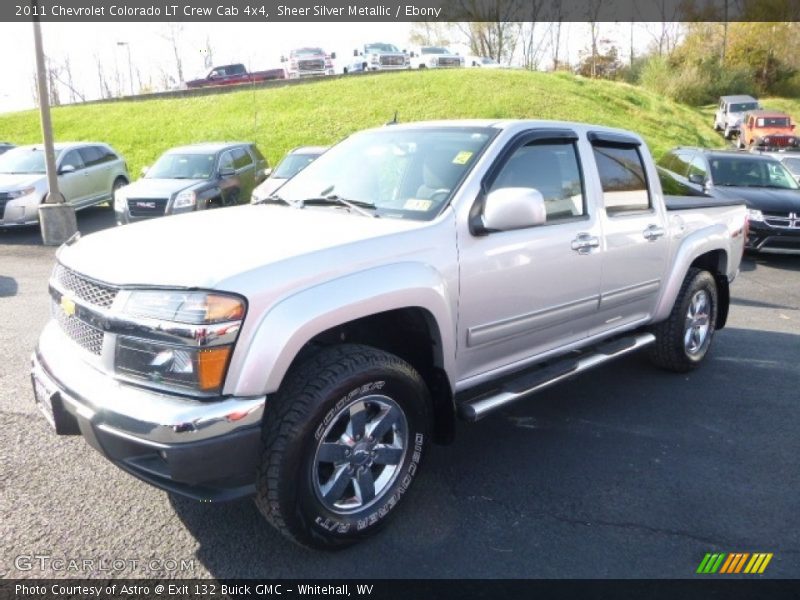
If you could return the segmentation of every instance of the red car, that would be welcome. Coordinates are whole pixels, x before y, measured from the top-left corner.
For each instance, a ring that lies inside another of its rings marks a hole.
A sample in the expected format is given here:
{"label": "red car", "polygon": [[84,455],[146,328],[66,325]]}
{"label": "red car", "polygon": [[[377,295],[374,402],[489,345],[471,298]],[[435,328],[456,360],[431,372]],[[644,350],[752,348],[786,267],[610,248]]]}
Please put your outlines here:
{"label": "red car", "polygon": [[794,133],[795,127],[790,116],[782,112],[762,110],[747,112],[741,126],[738,141],[739,148],[765,147],[786,148],[799,146],[800,141]]}
{"label": "red car", "polygon": [[232,64],[215,67],[208,73],[206,77],[186,82],[187,88],[195,88],[224,85],[233,85],[258,82],[285,78],[285,70],[281,68],[267,70],[249,73],[243,64]]}

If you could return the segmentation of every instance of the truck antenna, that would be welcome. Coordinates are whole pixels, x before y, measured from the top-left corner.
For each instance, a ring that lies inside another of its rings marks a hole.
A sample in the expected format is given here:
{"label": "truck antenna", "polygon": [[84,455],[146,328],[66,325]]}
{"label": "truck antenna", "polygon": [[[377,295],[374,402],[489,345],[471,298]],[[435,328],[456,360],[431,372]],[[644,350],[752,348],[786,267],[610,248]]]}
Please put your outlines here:
{"label": "truck antenna", "polygon": [[398,111],[395,111],[394,114],[393,119],[390,121],[385,124],[387,125],[394,125],[399,123],[398,118]]}

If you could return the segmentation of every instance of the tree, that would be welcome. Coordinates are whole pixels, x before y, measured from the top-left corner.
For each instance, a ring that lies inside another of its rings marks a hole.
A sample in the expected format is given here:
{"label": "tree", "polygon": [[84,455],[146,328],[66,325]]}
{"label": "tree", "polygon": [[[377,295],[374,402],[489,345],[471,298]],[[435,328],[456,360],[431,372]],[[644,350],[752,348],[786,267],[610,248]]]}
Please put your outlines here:
{"label": "tree", "polygon": [[181,38],[183,31],[183,25],[179,23],[168,23],[162,37],[170,43],[173,53],[175,61],[178,83],[183,83],[184,79],[182,61],[180,49]]}
{"label": "tree", "polygon": [[580,53],[581,59],[577,68],[577,73],[583,76],[594,78],[615,79],[622,66],[619,56],[619,50],[610,39],[599,39],[594,42],[593,47]]}
{"label": "tree", "polygon": [[446,46],[450,45],[452,32],[449,23],[420,21],[412,24],[409,40],[413,46]]}
{"label": "tree", "polygon": [[451,9],[458,20],[456,26],[464,36],[472,53],[478,56],[485,56],[493,58],[499,62],[510,60],[514,53],[516,43],[519,37],[520,23],[520,3],[515,0],[452,0]]}

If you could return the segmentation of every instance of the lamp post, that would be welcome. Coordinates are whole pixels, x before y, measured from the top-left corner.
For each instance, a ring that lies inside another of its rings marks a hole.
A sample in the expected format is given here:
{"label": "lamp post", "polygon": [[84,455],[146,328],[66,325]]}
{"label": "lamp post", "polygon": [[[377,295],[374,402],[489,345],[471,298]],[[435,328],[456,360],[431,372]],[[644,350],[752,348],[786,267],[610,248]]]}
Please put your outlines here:
{"label": "lamp post", "polygon": [[[77,223],[73,207],[65,204],[63,195],[59,192],[49,102],[49,95],[45,70],[45,63],[40,23],[38,17],[33,17],[33,25],[37,74],[37,86],[39,99],[41,124],[45,153],[46,172],[48,181],[48,193],[43,204],[38,209],[42,237],[44,245],[60,245],[71,237],[77,230]],[[32,0],[33,8],[37,9],[37,0]],[[38,10],[34,10],[34,15],[38,14]]]}
{"label": "lamp post", "polygon": [[130,46],[129,42],[121,41],[116,42],[117,46],[125,46],[127,50],[128,60],[129,73],[130,91],[131,96],[135,95],[134,94],[134,90],[132,74],[132,64]]}

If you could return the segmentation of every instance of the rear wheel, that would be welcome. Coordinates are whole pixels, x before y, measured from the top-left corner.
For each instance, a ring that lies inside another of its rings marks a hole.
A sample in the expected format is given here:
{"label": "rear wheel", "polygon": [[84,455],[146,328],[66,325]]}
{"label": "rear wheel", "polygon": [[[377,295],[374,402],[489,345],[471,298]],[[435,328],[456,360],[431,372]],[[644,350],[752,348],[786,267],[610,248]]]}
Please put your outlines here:
{"label": "rear wheel", "polygon": [[657,340],[650,347],[649,355],[652,362],[662,368],[677,372],[687,372],[697,367],[705,357],[710,347],[715,329],[718,307],[718,293],[715,279],[708,271],[692,268],[688,273],[679,292],[670,315],[666,320],[656,325],[653,330]]}
{"label": "rear wheel", "polygon": [[262,465],[257,479],[256,504],[269,522],[294,541],[303,545],[325,548],[344,547],[372,535],[385,525],[415,479],[426,447],[430,423],[428,391],[420,375],[406,362],[395,356],[367,346],[348,344],[324,350],[290,373],[271,405],[264,424]]}

